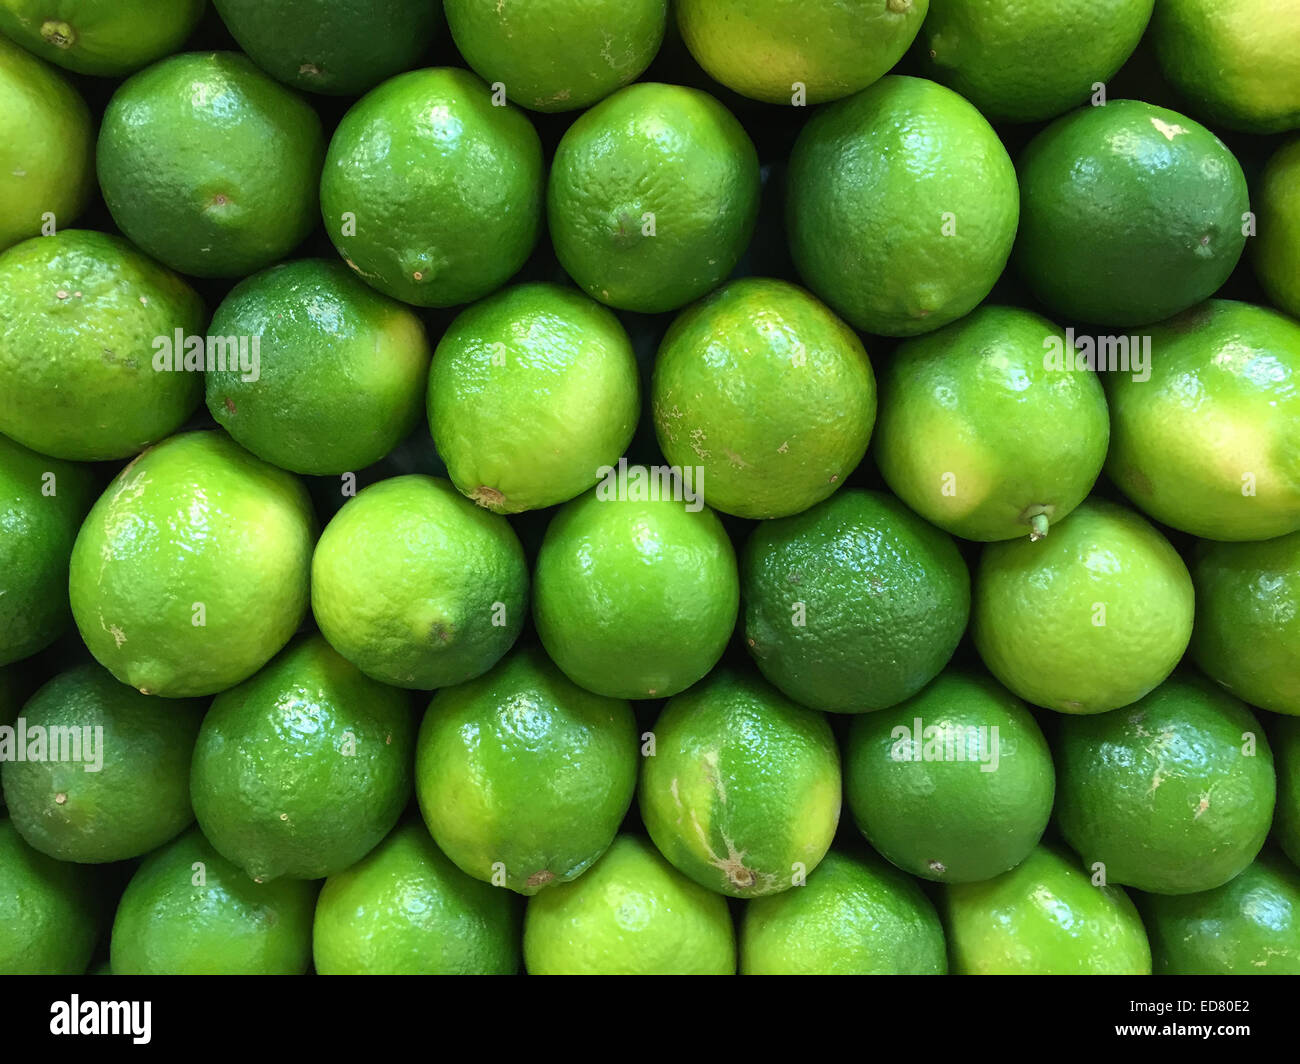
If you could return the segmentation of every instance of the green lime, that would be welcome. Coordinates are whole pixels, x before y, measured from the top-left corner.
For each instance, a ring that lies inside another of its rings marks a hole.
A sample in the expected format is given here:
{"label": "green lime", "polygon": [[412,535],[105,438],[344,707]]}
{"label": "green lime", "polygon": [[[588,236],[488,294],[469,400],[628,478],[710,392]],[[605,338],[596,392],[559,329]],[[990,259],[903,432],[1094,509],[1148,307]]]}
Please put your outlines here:
{"label": "green lime", "polygon": [[406,693],[368,678],[339,655],[317,634],[295,642],[252,678],[218,696],[203,721],[194,750],[190,787],[199,825],[217,850],[259,883],[279,878],[320,879],[347,869],[377,845],[395,825],[410,796],[415,727]]}
{"label": "green lime", "polygon": [[[207,332],[233,354],[239,344],[240,359],[231,358],[206,374],[207,405],[214,418],[240,443],[259,457],[296,473],[339,474],[364,468],[386,456],[418,424],[422,410],[430,350],[422,322],[410,308],[377,293],[357,279],[341,262],[311,259],[280,265],[240,282],[218,308]],[[242,357],[244,346],[251,347],[248,360]]]}
{"label": "green lime", "polygon": [[724,651],[736,623],[739,591],[735,552],[718,517],[698,501],[678,501],[669,492],[683,487],[682,481],[655,477],[644,467],[633,467],[625,485],[602,485],[560,508],[548,526],[536,561],[533,616],[539,636],[549,655],[571,680],[594,692],[614,698],[664,698],[680,692],[707,674]]}
{"label": "green lime", "polygon": [[721,103],[702,91],[678,85],[641,83],[625,87],[579,116],[564,133],[553,160],[547,192],[548,222],[555,251],[566,272],[592,297],[619,309],[652,312],[671,311],[707,293],[730,274],[748,245],[758,212],[760,181],[758,154],[743,127]]}
{"label": "green lime", "polygon": [[1294,317],[1300,317],[1300,137],[1281,146],[1268,161],[1255,192],[1254,200],[1258,217],[1258,234],[1253,247],[1255,273],[1272,302]]}
{"label": "green lime", "polygon": [[855,333],[808,292],[784,281],[749,278],[730,283],[677,316],[660,345],[651,386],[655,430],[665,457],[673,465],[694,467],[702,480],[706,502],[722,512],[753,518],[784,517],[801,511],[829,496],[860,462],[866,450],[876,414],[876,384],[866,352]]}
{"label": "green lime", "polygon": [[310,559],[316,524],[305,488],[294,477],[253,457],[220,432],[193,432],[172,437],[142,454],[123,469],[97,501],[82,526],[72,552],[69,583],[73,616],[89,651],[120,680],[146,693],[172,698],[213,694],[245,680],[275,655],[297,629],[308,607]]}
{"label": "green lime", "polygon": [[329,877],[320,892],[314,916],[313,949],[316,973],[324,975],[391,975],[516,974],[521,961],[519,912],[513,895],[468,877],[440,852],[421,823],[401,825],[358,863]]}
{"label": "green lime", "polygon": [[86,230],[64,230],[54,236],[31,239],[0,254],[0,430],[35,450],[78,461],[126,458],[179,428],[193,412],[201,395],[200,375],[181,371],[166,358],[177,336],[201,336],[207,316],[201,299],[185,282],[116,237]]}
{"label": "green lime", "polygon": [[969,0],[930,0],[929,12],[917,41],[925,73],[968,98],[991,121],[1034,122],[1052,118],[1082,103],[1117,73],[1139,43],[1152,14],[1153,0]]}
{"label": "green lime", "polygon": [[1151,975],[1151,953],[1145,930],[1133,903],[1121,887],[1094,885],[1072,853],[1041,845],[1015,868],[984,882],[945,885],[941,905],[953,974],[1076,975],[1106,974]]}
{"label": "green lime", "polygon": [[1222,886],[1199,893],[1176,896],[1145,895],[1138,902],[1150,938],[1154,972],[1160,975],[1300,975],[1300,872],[1279,855],[1267,849],[1241,873]]}
{"label": "green lime", "polygon": [[1118,100],[1102,106],[1081,108],[1053,122],[1030,142],[1019,160],[1021,216],[1014,261],[1030,291],[1050,309],[1064,317],[1121,326],[1143,325],[1169,317],[1212,295],[1232,273],[1245,247],[1244,223],[1249,208],[1247,184],[1237,159],[1214,133],[1181,114],[1137,100]]}
{"label": "green lime", "polygon": [[370,677],[395,686],[427,690],[461,683],[485,673],[510,649],[523,626],[527,607],[528,571],[522,548],[506,518],[483,510],[462,497],[446,479],[414,474],[389,478],[368,487],[344,504],[322,533],[311,564],[311,603],[320,630],[335,649]]}
{"label": "green lime", "polygon": [[701,887],[674,869],[645,838],[620,834],[602,858],[581,878],[545,891],[529,900],[525,914],[523,948],[526,969],[532,975],[578,974],[619,975],[683,974],[734,975],[737,968],[734,930],[725,898]]}
{"label": "green lime", "polygon": [[501,514],[553,506],[581,494],[600,479],[599,469],[615,464],[632,438],[640,412],[638,369],[629,336],[613,313],[574,289],[532,282],[506,288],[462,311],[439,340],[428,381],[427,408],[432,436],[455,486],[481,506]]}
{"label": "green lime", "polygon": [[[880,374],[881,405],[876,434],[875,460],[888,484],[914,511],[948,532],[970,540],[989,541],[1046,535],[1051,523],[1063,519],[1088,495],[1104,464],[1110,432],[1105,393],[1094,372],[1074,371],[1060,328],[1028,310],[986,305],[938,331],[900,344]],[[1051,365],[1048,355],[1054,344],[1064,356],[1060,366]]]}
{"label": "green lime", "polygon": [[891,0],[873,3],[838,2],[809,5],[798,0],[678,0],[675,6],[679,30],[693,57],[711,77],[744,96],[774,104],[811,104],[837,99],[870,85],[893,67],[908,49],[926,17],[928,0]]}
{"label": "green lime", "polygon": [[1111,713],[1063,719],[1056,746],[1059,785],[1056,812],[1062,835],[1092,869],[1102,863],[1107,880],[1162,894],[1185,894],[1217,888],[1242,871],[1254,859],[1269,832],[1274,807],[1275,779],[1272,754],[1261,726],[1245,704],[1191,673],[1174,676],[1134,704]]}
{"label": "green lime", "polygon": [[0,767],[6,803],[16,827],[31,846],[59,860],[86,863],[119,861],[145,854],[177,835],[194,820],[189,793],[190,761],[204,706],[197,700],[165,700],[148,697],[120,683],[98,665],[89,662],[56,675],[28,701],[21,712],[28,740],[23,760],[6,759]]}
{"label": "green lime", "polygon": [[1196,590],[1196,614],[1190,650],[1193,661],[1213,679],[1249,703],[1274,712],[1300,716],[1300,531],[1262,542],[1224,543],[1199,542],[1191,571]]}
{"label": "green lime", "polygon": [[852,97],[818,111],[803,128],[790,156],[787,184],[786,223],[794,263],[807,285],[856,328],[886,336],[909,336],[934,330],[968,313],[985,298],[1005,267],[1016,232],[1019,198],[1013,164],[994,130],[972,105],[951,90],[928,80],[890,75]]}
{"label": "green lime", "polygon": [[263,69],[282,82],[299,89],[331,95],[357,95],[386,79],[418,64],[438,32],[438,5],[424,0],[279,0],[273,5],[261,0],[213,0],[215,8],[241,48]]}
{"label": "green lime", "polygon": [[487,83],[503,85],[510,100],[533,111],[556,112],[586,108],[638,77],[656,55],[664,36],[668,13],[668,0],[503,0],[489,4],[478,0],[444,0],[449,29],[463,58]]}
{"label": "green lime", "polygon": [[147,857],[134,873],[119,902],[112,930],[110,963],[114,975],[302,975],[310,967],[313,911],[318,884],[287,879],[259,885],[214,850],[196,827]]}
{"label": "green lime", "polygon": [[873,856],[852,856],[831,851],[809,876],[806,885],[772,896],[752,900],[745,907],[740,930],[740,974],[747,975],[940,975],[948,971],[943,930],[934,908],[914,881]]}
{"label": "green lime", "polygon": [[1278,844],[1296,866],[1300,868],[1300,717],[1280,717],[1273,720],[1274,730],[1272,743],[1277,777],[1277,791],[1275,811],[1274,834]]}
{"label": "green lime", "polygon": [[344,116],[330,142],[321,183],[321,207],[327,231],[343,259],[362,279],[385,294],[415,305],[444,307],[476,300],[504,284],[526,261],[540,233],[545,167],[539,138],[528,119],[512,106],[494,106],[492,91],[469,71],[452,67],[411,71],[388,80],[361,99]]}
{"label": "green lime", "polygon": [[[88,107],[76,90],[56,71],[0,35],[0,252],[23,239],[73,223],[84,207],[93,188],[94,129]],[[3,17],[4,0],[0,0],[0,21]]]}
{"label": "green lime", "polygon": [[1039,726],[1024,704],[987,676],[948,669],[913,697],[891,708],[853,719],[845,755],[847,800],[860,830],[873,847],[898,867],[921,878],[952,883],[981,881],[999,875],[1023,861],[1038,844],[1052,812],[1055,781],[1052,757]]}
{"label": "green lime", "polygon": [[1155,688],[1170,674],[1188,645],[1193,621],[1193,587],[1189,573],[1174,547],[1139,514],[1096,497],[1083,503],[1045,539],[1036,542],[1026,538],[986,545],[975,578],[972,631],[976,648],[988,669],[1010,690],[1028,702],[1068,714],[1098,714],[1130,704]]}
{"label": "green lime", "polygon": [[0,0],[0,31],[41,57],[77,73],[119,78],[180,49],[205,12],[206,0]]}
{"label": "green lime", "polygon": [[646,758],[639,786],[639,803],[644,824],[657,847],[679,871],[711,890],[736,897],[754,898],[796,888],[828,852],[839,821],[842,794],[839,753],[829,724],[823,714],[796,705],[759,678],[724,667],[668,702],[653,727],[654,755]]}
{"label": "green lime", "polygon": [[1250,133],[1277,133],[1300,127],[1300,0],[1254,0],[1225,4],[1209,0],[1159,0],[1151,25],[1151,37],[1163,76],[1215,124]]}
{"label": "green lime", "polygon": [[636,723],[629,703],[586,691],[567,680],[539,649],[525,648],[506,658],[483,677],[440,691],[433,699],[420,727],[416,757],[417,792],[424,819],[435,842],[461,870],[473,877],[529,896],[582,875],[611,844],[633,798],[638,766]]}
{"label": "green lime", "polygon": [[88,468],[39,455],[0,435],[0,665],[6,665],[41,651],[67,629],[71,619],[67,594],[68,562],[80,523],[94,500],[94,479]]}
{"label": "green lime", "polygon": [[966,626],[970,604],[970,577],[960,554],[949,536],[920,520],[891,495],[848,488],[798,515],[763,523],[752,531],[741,559],[747,648],[766,678],[801,705],[834,712],[857,713],[890,707],[914,694],[938,674],[950,658]]}
{"label": "green lime", "polygon": [[1213,540],[1262,540],[1300,530],[1300,436],[1295,427],[1300,417],[1300,324],[1275,311],[1245,303],[1215,299],[1151,328],[1150,379],[1139,381],[1118,373],[1107,377],[1112,423],[1112,440],[1107,473],[1134,503],[1159,522]]}
{"label": "green lime", "polygon": [[91,870],[48,857],[26,844],[9,818],[0,819],[0,975],[80,975],[86,972],[99,932],[98,910]]}
{"label": "green lime", "polygon": [[202,277],[242,277],[282,259],[311,232],[317,218],[318,184],[325,147],[321,121],[308,103],[261,72],[242,53],[218,52],[175,55],[134,75],[116,90],[106,109],[98,143],[97,170],[104,199],[118,227],[141,248],[175,270]]}

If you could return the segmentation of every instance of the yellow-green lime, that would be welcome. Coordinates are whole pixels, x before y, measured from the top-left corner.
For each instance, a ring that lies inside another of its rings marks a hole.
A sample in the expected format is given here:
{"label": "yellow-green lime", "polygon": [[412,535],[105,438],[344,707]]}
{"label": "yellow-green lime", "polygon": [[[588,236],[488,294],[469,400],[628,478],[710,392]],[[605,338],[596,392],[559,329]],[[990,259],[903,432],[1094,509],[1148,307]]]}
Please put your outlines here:
{"label": "yellow-green lime", "polygon": [[403,823],[357,864],[326,879],[317,901],[312,939],[315,971],[322,975],[508,975],[517,973],[521,962],[519,902],[507,891],[500,890],[464,875],[435,845],[422,824]]}
{"label": "yellow-green lime", "polygon": [[1256,275],[1273,303],[1294,317],[1300,317],[1300,137],[1283,144],[1269,159],[1255,189],[1254,202],[1257,218],[1257,235],[1253,245],[1253,262]]}
{"label": "yellow-green lime", "polygon": [[674,310],[710,291],[731,273],[749,243],[757,215],[760,186],[759,162],[753,143],[737,119],[709,93],[678,85],[639,83],[622,89],[580,115],[567,129],[554,155],[547,192],[548,223],[555,252],[566,271],[590,296],[618,309],[655,313]]}
{"label": "yellow-green lime", "polygon": [[530,899],[525,913],[523,951],[528,974],[642,975],[669,974],[732,975],[736,970],[735,934],[725,898],[696,884],[672,867],[645,838],[621,834],[597,864],[578,879],[543,892]]}
{"label": "yellow-green lime", "polygon": [[100,131],[96,163],[101,190],[115,222],[133,242],[171,268],[200,277],[243,277],[283,258],[310,233],[317,220],[318,184],[325,147],[321,120],[307,102],[263,73],[240,52],[179,54],[146,68],[123,83],[110,99]]}
{"label": "yellow-green lime", "polygon": [[504,85],[508,100],[535,111],[556,112],[586,108],[641,75],[657,53],[664,36],[668,15],[668,0],[503,0],[495,4],[476,0],[444,0],[448,27],[463,58],[487,83]]}
{"label": "yellow-green lime", "polygon": [[[880,408],[875,439],[875,460],[888,485],[913,510],[940,528],[966,539],[985,541],[1045,536],[1053,522],[1063,519],[1088,495],[1104,464],[1110,432],[1105,393],[1094,372],[1076,369],[1060,328],[1036,313],[1016,308],[986,305],[938,331],[900,344],[880,372]],[[1063,355],[1058,366],[1047,359],[1053,343]]]}
{"label": "yellow-green lime", "polygon": [[632,438],[640,412],[640,388],[634,352],[626,331],[612,312],[574,289],[542,282],[508,287],[462,311],[445,331],[436,349],[428,381],[427,410],[434,442],[456,488],[482,506],[497,513],[514,513],[563,503],[595,485],[601,469],[615,465]]}
{"label": "yellow-green lime", "polygon": [[99,932],[99,916],[92,870],[52,858],[30,847],[21,837],[11,819],[0,819],[0,975],[81,975],[86,972]]}
{"label": "yellow-green lime", "polygon": [[[215,366],[206,373],[206,401],[213,418],[242,445],[265,460],[297,473],[336,474],[359,470],[385,457],[418,424],[422,410],[431,349],[422,323],[411,308],[381,295],[360,281],[341,262],[312,259],[283,264],[240,282],[215,312],[208,333],[229,352],[225,366]],[[236,348],[256,342],[257,358],[240,361],[230,358]]]}
{"label": "yellow-green lime", "polygon": [[1296,866],[1300,868],[1300,717],[1280,717],[1273,720],[1272,742],[1277,780],[1274,832],[1276,842]]}
{"label": "yellow-green lime", "polygon": [[1190,638],[1193,619],[1193,586],[1185,564],[1171,544],[1140,515],[1106,500],[1095,498],[1085,501],[1043,540],[1021,539],[986,545],[975,577],[972,629],[975,645],[987,668],[1010,690],[1030,703],[1068,714],[1098,714],[1130,704],[1158,686],[1179,662]]}
{"label": "yellow-green lime", "polygon": [[31,846],[61,861],[100,863],[129,859],[147,853],[177,835],[194,820],[189,791],[190,761],[204,706],[200,701],[150,698],[125,685],[97,664],[87,663],[58,674],[37,691],[21,710],[28,739],[25,750],[10,750],[0,766],[5,802],[16,827]]}
{"label": "yellow-green lime", "polygon": [[529,896],[581,876],[609,847],[631,803],[638,769],[637,726],[629,703],[595,694],[574,685],[536,647],[518,650],[480,678],[437,692],[420,726],[416,756],[417,794],[426,825],[441,850],[467,875]]}
{"label": "yellow-green lime", "polygon": [[753,898],[797,888],[824,857],[834,837],[842,803],[839,753],[826,716],[795,704],[757,676],[722,667],[701,682],[670,700],[653,726],[654,754],[645,758],[638,791],[641,816],[656,847],[679,870],[708,889],[735,897]]}
{"label": "yellow-green lime", "polygon": [[640,466],[644,479],[628,479],[623,492],[603,484],[565,505],[549,523],[536,561],[533,613],[537,631],[548,654],[573,682],[608,697],[638,699],[671,697],[702,678],[718,661],[734,629],[739,603],[739,583],[734,550],[719,519],[708,507],[671,498],[666,480],[653,482],[663,489],[653,497],[635,489],[647,486],[650,474]]}
{"label": "yellow-green lime", "polygon": [[213,694],[246,679],[274,656],[296,631],[307,610],[315,520],[305,488],[294,477],[255,458],[219,431],[183,433],[151,448],[123,469],[91,509],[73,547],[69,581],[72,612],[87,648],[119,680],[149,694],[173,698]]}
{"label": "yellow-green lime", "polygon": [[948,669],[913,697],[891,708],[853,719],[845,752],[846,798],[860,831],[877,851],[904,871],[921,878],[951,883],[985,881],[1019,864],[1039,842],[1052,811],[1055,780],[1051,753],[1040,729],[1027,707],[993,680],[981,674]]}
{"label": "yellow-green lime", "polygon": [[933,905],[914,881],[873,855],[852,855],[831,851],[808,877],[806,885],[772,896],[754,899],[745,905],[740,928],[740,974],[745,975],[942,975],[948,970],[943,929]]}
{"label": "yellow-green lime", "polygon": [[30,239],[0,254],[0,431],[34,450],[74,460],[125,459],[181,427],[199,403],[203,388],[199,374],[157,368],[165,345],[174,345],[176,334],[189,337],[202,334],[207,315],[201,299],[181,278],[149,259],[122,238],[87,230],[63,230],[56,235]]}
{"label": "yellow-green lime", "polygon": [[346,113],[330,141],[321,182],[321,208],[327,232],[344,261],[367,283],[390,296],[415,305],[445,307],[476,300],[504,284],[525,262],[540,233],[545,172],[540,139],[526,116],[512,106],[494,106],[492,90],[471,72],[456,67],[412,71],[390,79],[367,94]]}
{"label": "yellow-green lime", "polygon": [[520,542],[505,518],[482,509],[460,495],[446,479],[417,474],[389,478],[367,487],[344,504],[322,533],[311,564],[311,603],[320,630],[333,647],[368,676],[398,687],[428,690],[458,684],[484,674],[510,649],[524,624],[528,591],[528,571]]}
{"label": "yellow-green lime", "polygon": [[891,706],[916,693],[945,667],[965,629],[970,607],[970,580],[964,561],[950,537],[917,517],[894,497],[881,492],[846,489],[798,515],[760,524],[750,535],[743,552],[742,584],[745,644],[765,677],[793,700],[812,709],[858,714]]}
{"label": "yellow-green lime", "polygon": [[672,323],[659,348],[652,381],[652,407],[656,433],[665,457],[673,465],[694,468],[703,479],[704,498],[713,508],[743,517],[772,518],[798,513],[833,493],[864,456],[876,414],[876,385],[870,361],[857,335],[823,304],[800,287],[778,280],[747,278],[730,283],[681,313]]}
{"label": "yellow-green lime", "polygon": [[1015,868],[984,882],[945,885],[940,908],[946,931],[952,974],[1069,975],[1151,975],[1151,949],[1136,907],[1120,886],[1094,885],[1074,854],[1056,847],[1040,846]]}
{"label": "yellow-green lime", "polygon": [[692,55],[710,76],[742,95],[768,103],[805,105],[834,100],[868,86],[890,70],[906,52],[925,20],[929,0],[879,0],[809,4],[794,0],[679,0],[675,5],[678,27]]}

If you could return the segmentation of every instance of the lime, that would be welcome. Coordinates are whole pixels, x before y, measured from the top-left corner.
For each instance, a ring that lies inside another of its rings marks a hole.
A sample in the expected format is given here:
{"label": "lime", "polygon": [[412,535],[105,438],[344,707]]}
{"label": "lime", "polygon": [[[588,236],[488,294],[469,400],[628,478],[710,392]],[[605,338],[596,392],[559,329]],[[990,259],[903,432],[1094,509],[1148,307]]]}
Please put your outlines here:
{"label": "lime", "polygon": [[205,12],[205,0],[0,0],[0,31],[41,57],[77,73],[114,77],[121,77],[180,49]]}
{"label": "lime", "polygon": [[1150,938],[1155,975],[1300,975],[1300,872],[1274,851],[1266,850],[1240,874],[1221,886],[1199,893],[1177,896],[1145,895],[1138,901]]}
{"label": "lime", "polygon": [[[203,708],[199,701],[152,699],[124,685],[99,666],[88,662],[55,676],[28,701],[22,711],[28,742],[24,760],[6,759],[0,767],[6,802],[15,826],[31,846],[59,860],[87,863],[118,861],[147,853],[178,834],[194,820],[189,793],[189,767]],[[33,733],[43,736],[40,759],[32,759]]]}
{"label": "lime", "polygon": [[315,909],[313,947],[316,973],[326,975],[409,974],[415,975],[516,974],[520,963],[519,913],[513,896],[466,876],[438,850],[421,823],[401,825],[357,864],[328,878],[321,891]]}
{"label": "lime", "polygon": [[107,106],[99,138],[96,167],[106,203],[120,229],[148,253],[180,272],[205,277],[242,277],[283,258],[308,235],[315,223],[324,141],[320,119],[305,101],[264,74],[240,53],[220,52],[177,55],[147,68],[120,85]]}
{"label": "lime", "polygon": [[512,106],[494,106],[491,90],[470,72],[451,67],[408,72],[386,81],[355,104],[342,119],[330,143],[321,184],[321,206],[327,230],[341,256],[362,279],[385,294],[419,306],[449,306],[477,299],[498,288],[525,263],[541,230],[544,169],[540,140],[528,119]]}
{"label": "lime", "polygon": [[259,885],[217,853],[196,827],[147,857],[133,875],[120,900],[112,928],[110,968],[116,975],[302,975],[311,963],[312,917],[318,884],[286,879]]}
{"label": "lime", "polygon": [[523,626],[527,605],[528,573],[522,547],[505,518],[483,510],[462,497],[446,479],[414,474],[379,481],[348,500],[323,531],[312,560],[311,602],[318,625],[331,646],[370,677],[396,686],[426,690],[458,684],[483,674],[510,649]]}
{"label": "lime", "polygon": [[1016,867],[986,882],[945,885],[942,908],[953,974],[1080,975],[1098,974],[1151,975],[1151,954],[1147,936],[1133,903],[1119,886],[1094,886],[1073,855],[1042,845]]}
{"label": "lime", "polygon": [[[738,577],[734,550],[718,517],[700,503],[673,499],[667,478],[648,482],[653,475],[640,467],[647,480],[629,478],[624,490],[606,490],[605,484],[565,505],[549,523],[536,563],[533,615],[539,636],[550,656],[573,682],[608,697],[639,699],[673,696],[703,677],[719,659],[732,633],[738,610]],[[636,486],[658,490],[648,495]]]}
{"label": "lime", "polygon": [[1239,873],[1255,858],[1269,831],[1274,807],[1275,781],[1272,752],[1257,720],[1244,704],[1193,673],[1174,676],[1133,705],[1107,714],[1067,718],[1061,724],[1056,747],[1059,783],[1056,812],[1062,835],[1092,869],[1102,863],[1107,880],[1155,893],[1184,894],[1217,888]]}
{"label": "lime", "polygon": [[72,612],[88,649],[115,677],[145,693],[173,698],[212,694],[245,680],[277,653],[301,623],[308,605],[310,557],[316,524],[305,488],[289,474],[263,463],[217,431],[175,435],[126,465],[91,509],[73,547],[69,580]]}
{"label": "lime", "polygon": [[987,305],[938,331],[900,344],[881,372],[875,459],[886,482],[916,513],[949,532],[967,539],[985,541],[1044,536],[1053,522],[1063,519],[1088,495],[1104,463],[1110,433],[1104,391],[1093,372],[1073,370],[1073,362],[1051,365],[1047,353],[1055,343],[1066,358],[1072,355],[1058,326],[1027,310]]}
{"label": "lime", "polygon": [[[57,72],[0,35],[0,251],[30,236],[74,222],[86,204],[94,184],[93,166],[94,130],[87,105],[74,88]],[[4,0],[0,0],[0,21],[4,18]]]}
{"label": "lime", "polygon": [[676,11],[679,29],[693,57],[711,77],[743,95],[772,104],[817,103],[840,98],[867,86],[887,72],[904,54],[926,19],[927,0],[891,0],[887,2],[806,4],[796,0],[678,0]]}
{"label": "lime", "polygon": [[743,517],[768,518],[796,514],[830,495],[863,458],[876,414],[876,388],[871,364],[858,336],[819,301],[800,288],[783,281],[749,278],[732,282],[681,313],[671,325],[659,349],[651,388],[655,429],[665,457],[674,465],[694,467],[703,479],[705,500],[716,509]]}
{"label": "lime", "polygon": [[991,673],[1018,696],[1034,704],[1069,714],[1098,714],[1132,703],[1159,685],[1171,673],[1187,646],[1193,623],[1193,586],[1185,565],[1172,545],[1140,515],[1107,501],[1095,497],[1084,502],[1042,542],[1023,539],[986,545],[975,580],[972,631],[976,648]]}
{"label": "lime", "polygon": [[1258,217],[1258,233],[1253,249],[1255,273],[1272,302],[1295,317],[1300,317],[1300,137],[1281,146],[1269,160],[1259,181],[1254,200]]}
{"label": "lime", "polygon": [[804,127],[790,155],[785,220],[794,264],[809,287],[857,328],[886,336],[908,336],[931,331],[968,313],[986,297],[1008,261],[1016,231],[1019,198],[1013,165],[996,133],[974,107],[952,91],[931,81],[889,75],[855,96],[818,111]]}
{"label": "lime", "polygon": [[377,845],[395,825],[410,796],[415,727],[406,693],[371,680],[342,658],[317,634],[293,643],[256,675],[218,696],[203,721],[194,752],[190,786],[198,823],[217,851],[259,882],[280,878],[319,879],[347,869]]}
{"label": "lime", "polygon": [[1137,100],[1118,100],[1099,107],[1086,107],[1061,117],[1033,138],[1018,162],[1023,207],[1014,260],[1029,290],[1058,315],[1120,326],[1143,325],[1171,316],[1212,295],[1231,274],[1245,248],[1244,220],[1249,208],[1247,186],[1241,167],[1227,147],[1209,130],[1181,114]]}
{"label": "lime", "polygon": [[1216,540],[1262,540],[1300,530],[1300,370],[1300,324],[1275,311],[1235,301],[1212,300],[1151,329],[1150,380],[1137,381],[1126,375],[1107,376],[1112,422],[1112,441],[1107,466],[1108,474],[1133,502],[1158,521],[1195,535]]}
{"label": "lime", "polygon": [[1227,5],[1209,0],[1159,0],[1152,22],[1151,37],[1163,76],[1215,124],[1250,133],[1276,133],[1300,127],[1300,3],[1295,0],[1247,0]]}
{"label": "lime", "polygon": [[654,726],[654,755],[646,758],[639,786],[640,812],[653,842],[677,869],[712,891],[749,899],[798,887],[824,857],[834,837],[841,807],[841,778],[838,748],[825,716],[795,704],[757,677],[723,668],[668,702]]}
{"label": "lime", "polygon": [[431,702],[420,729],[416,759],[417,792],[425,822],[437,845],[466,875],[528,895],[573,879],[584,873],[611,844],[633,797],[638,765],[636,723],[629,703],[582,690],[562,675],[539,649],[526,648],[506,658],[483,677],[440,691]]}
{"label": "lime", "polygon": [[926,74],[961,93],[991,121],[1034,122],[1052,118],[1081,103],[1113,77],[1136,48],[1152,14],[1153,0],[1017,0],[1013,4],[995,0],[931,0],[928,15],[917,41]]}
{"label": "lime", "polygon": [[579,880],[559,885],[530,899],[525,914],[523,947],[526,969],[532,975],[575,974],[688,974],[731,975],[737,969],[734,931],[725,898],[704,889],[674,869],[645,838],[621,834],[601,859]]}
{"label": "lime", "polygon": [[94,497],[94,482],[89,469],[36,454],[0,435],[0,666],[25,658],[47,647],[68,627],[71,619],[67,594],[68,565],[77,530]]}
{"label": "lime", "polygon": [[743,553],[746,646],[766,678],[794,700],[813,709],[853,713],[883,709],[911,696],[937,675],[950,658],[967,624],[970,602],[970,575],[952,539],[915,516],[891,495],[849,488],[798,515],[761,524],[752,532]]}
{"label": "lime", "polygon": [[933,906],[913,880],[876,858],[852,856],[830,851],[801,887],[746,904],[740,930],[740,973],[746,975],[945,975],[947,967],[943,930]]}
{"label": "lime", "polygon": [[299,89],[333,95],[359,95],[392,75],[416,66],[436,35],[439,22],[436,5],[424,0],[279,0],[272,6],[261,0],[213,0],[215,8],[241,48],[263,69],[282,82]]}
{"label": "lime", "polygon": [[664,36],[668,11],[668,0],[501,0],[490,4],[475,0],[444,0],[445,14],[455,43],[468,64],[488,83],[503,85],[510,100],[528,109],[545,112],[569,111],[588,107],[639,76],[655,56]]}
{"label": "lime", "polygon": [[575,290],[550,284],[534,283],[509,287],[460,312],[439,341],[428,381],[427,408],[432,435],[454,485],[481,506],[503,514],[535,509],[565,502],[597,483],[600,468],[616,463],[632,438],[640,411],[638,370],[631,343],[615,314]]}
{"label": "lime", "polygon": [[1297,867],[1300,867],[1300,718],[1286,717],[1273,719],[1275,728],[1272,745],[1274,753],[1278,787],[1276,800],[1274,829],[1277,843]]}
{"label": "lime", "polygon": [[948,669],[913,697],[894,707],[853,719],[845,755],[847,800],[860,830],[876,850],[904,871],[926,879],[952,883],[987,880],[1019,864],[1037,846],[1052,812],[1054,785],[1053,759],[1038,725],[1024,704],[987,676]]}
{"label": "lime", "polygon": [[0,975],[80,975],[86,972],[100,930],[91,870],[45,856],[25,843],[10,819],[0,819]]}
{"label": "lime", "polygon": [[1300,716],[1300,531],[1260,543],[1198,543],[1192,571],[1197,603],[1190,653],[1195,663],[1213,679],[1244,700],[1273,712]]}
{"label": "lime", "polygon": [[422,322],[409,307],[384,297],[362,283],[339,261],[305,260],[277,266],[237,284],[217,310],[208,331],[232,353],[237,345],[256,345],[257,359],[233,360],[206,373],[207,406],[216,420],[241,444],[265,460],[298,473],[333,474],[359,470],[385,457],[417,424],[421,416],[430,351]]}
{"label": "lime", "polygon": [[565,132],[554,156],[547,192],[548,221],[555,252],[566,271],[590,296],[620,309],[650,312],[671,311],[707,293],[729,275],[748,245],[757,215],[760,187],[758,153],[741,125],[724,106],[707,93],[678,85],[641,83],[625,87],[579,116]]}

